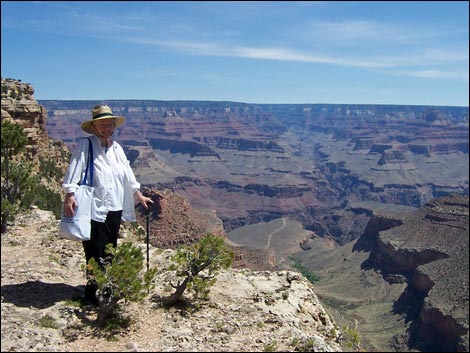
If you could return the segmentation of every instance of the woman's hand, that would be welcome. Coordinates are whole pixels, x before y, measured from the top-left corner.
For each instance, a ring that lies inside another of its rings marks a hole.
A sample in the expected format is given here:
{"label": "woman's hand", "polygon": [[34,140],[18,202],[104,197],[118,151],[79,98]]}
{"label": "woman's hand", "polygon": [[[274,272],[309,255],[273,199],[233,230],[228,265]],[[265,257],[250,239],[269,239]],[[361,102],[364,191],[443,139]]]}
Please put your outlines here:
{"label": "woman's hand", "polygon": [[75,213],[75,210],[78,206],[78,204],[74,196],[74,193],[68,193],[65,195],[65,199],[63,208],[64,214],[68,217],[73,217]]}
{"label": "woman's hand", "polygon": [[142,206],[146,209],[150,208],[149,207],[148,203],[153,204],[153,200],[151,198],[144,196],[138,189],[135,193],[137,199]]}

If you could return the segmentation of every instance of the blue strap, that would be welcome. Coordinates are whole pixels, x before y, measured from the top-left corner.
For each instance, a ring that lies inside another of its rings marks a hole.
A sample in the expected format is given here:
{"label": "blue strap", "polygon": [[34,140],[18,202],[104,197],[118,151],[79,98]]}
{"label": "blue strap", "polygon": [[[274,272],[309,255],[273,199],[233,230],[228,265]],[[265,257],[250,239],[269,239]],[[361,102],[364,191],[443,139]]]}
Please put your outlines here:
{"label": "blue strap", "polygon": [[80,185],[86,185],[88,171],[90,165],[90,186],[93,186],[93,160],[94,162],[93,153],[92,142],[90,138],[88,136],[87,138],[89,141],[89,151],[87,161],[86,169],[84,179],[82,184]]}

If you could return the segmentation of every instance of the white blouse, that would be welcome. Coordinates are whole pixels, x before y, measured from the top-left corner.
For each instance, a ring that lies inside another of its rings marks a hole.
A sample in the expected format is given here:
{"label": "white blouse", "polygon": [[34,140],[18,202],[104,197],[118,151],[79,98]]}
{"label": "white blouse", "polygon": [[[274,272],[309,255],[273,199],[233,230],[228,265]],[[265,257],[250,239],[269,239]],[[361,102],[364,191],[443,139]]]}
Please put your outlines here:
{"label": "white blouse", "polygon": [[[140,185],[137,181],[124,152],[121,146],[115,140],[110,147],[106,148],[101,145],[100,139],[94,135],[89,137],[92,142],[94,159],[93,182],[94,189],[93,194],[92,219],[99,222],[105,222],[108,211],[116,211],[123,210],[122,221],[135,221],[134,193],[140,189]],[[87,137],[78,142],[73,152],[71,160],[62,185],[63,188],[66,193],[72,193],[76,191],[84,178],[89,150],[89,143]],[[90,175],[88,173],[87,180],[87,184],[89,184]]]}

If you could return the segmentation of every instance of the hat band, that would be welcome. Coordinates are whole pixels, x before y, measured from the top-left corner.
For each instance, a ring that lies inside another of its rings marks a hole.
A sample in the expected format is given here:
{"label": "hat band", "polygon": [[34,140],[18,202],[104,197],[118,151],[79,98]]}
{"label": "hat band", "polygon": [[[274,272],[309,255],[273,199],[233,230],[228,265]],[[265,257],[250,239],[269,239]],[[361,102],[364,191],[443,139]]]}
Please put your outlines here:
{"label": "hat band", "polygon": [[100,117],[109,116],[115,116],[111,113],[102,113],[100,114],[99,114],[93,117],[93,119],[102,118]]}

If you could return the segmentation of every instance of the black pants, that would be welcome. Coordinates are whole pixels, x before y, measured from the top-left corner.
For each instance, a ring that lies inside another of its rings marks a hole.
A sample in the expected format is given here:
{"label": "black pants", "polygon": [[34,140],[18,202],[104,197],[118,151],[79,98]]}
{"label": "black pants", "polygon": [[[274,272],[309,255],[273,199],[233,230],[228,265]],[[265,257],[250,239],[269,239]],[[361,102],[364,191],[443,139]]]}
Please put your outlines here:
{"label": "black pants", "polygon": [[[105,222],[91,221],[91,236],[89,241],[82,241],[85,255],[87,265],[89,261],[93,257],[100,265],[102,260],[106,258],[107,254],[105,252],[106,245],[111,244],[116,247],[120,228],[122,211],[109,211]],[[88,281],[85,290],[85,299],[95,302],[96,298],[95,295],[97,287],[95,282],[92,278],[92,273],[87,270],[87,277]]]}

